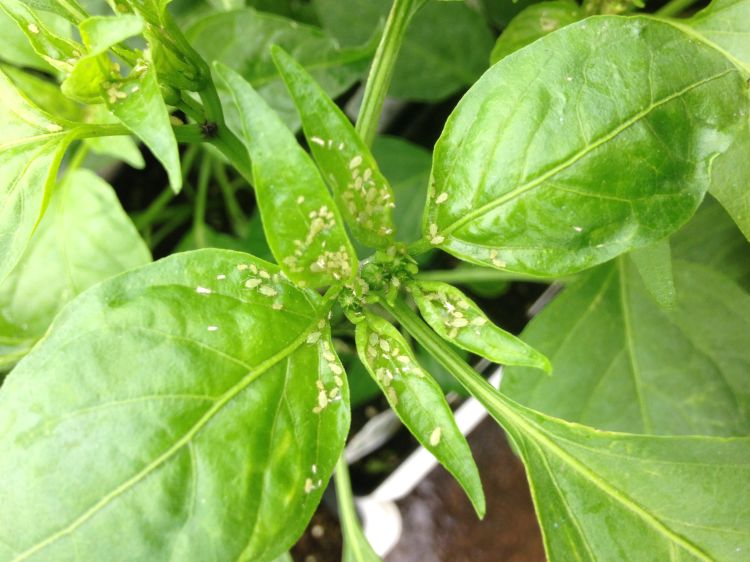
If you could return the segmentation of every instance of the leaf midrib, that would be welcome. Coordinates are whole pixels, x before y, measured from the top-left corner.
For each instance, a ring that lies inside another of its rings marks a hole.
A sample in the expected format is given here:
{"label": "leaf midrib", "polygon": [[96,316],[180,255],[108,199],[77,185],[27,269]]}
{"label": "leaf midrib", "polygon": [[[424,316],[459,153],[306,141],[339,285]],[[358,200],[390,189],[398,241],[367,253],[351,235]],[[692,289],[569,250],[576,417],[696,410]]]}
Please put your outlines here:
{"label": "leaf midrib", "polygon": [[287,346],[261,363],[221,396],[209,410],[179,439],[172,446],[133,476],[118,486],[65,527],[32,546],[14,558],[14,562],[19,562],[28,558],[63,537],[71,533],[94,516],[112,501],[129,490],[176,454],[182,447],[190,443],[197,433],[210,422],[219,411],[260,376],[279,362],[293,353],[298,347],[304,343],[307,337],[317,326],[319,320],[316,316],[310,325],[293,341]]}
{"label": "leaf midrib", "polygon": [[511,405],[501,398],[493,394],[488,397],[496,404],[496,411],[505,413],[506,421],[512,421],[511,428],[521,429],[524,437],[533,437],[535,446],[543,446],[596,487],[638,516],[644,522],[673,543],[678,545],[686,551],[707,562],[712,562],[711,558],[702,550],[674,531],[630,497],[601,478],[590,468],[572,456],[555,442],[555,437],[514,411]]}
{"label": "leaf midrib", "polygon": [[548,179],[567,169],[596,149],[613,139],[621,133],[648,115],[657,108],[684,95],[694,89],[737,71],[732,68],[693,83],[649,105],[594,142],[587,145],[567,159],[536,178],[511,190],[503,195],[476,209],[467,213],[451,224],[441,230],[441,234],[447,235],[468,223],[519,196],[541,185]]}

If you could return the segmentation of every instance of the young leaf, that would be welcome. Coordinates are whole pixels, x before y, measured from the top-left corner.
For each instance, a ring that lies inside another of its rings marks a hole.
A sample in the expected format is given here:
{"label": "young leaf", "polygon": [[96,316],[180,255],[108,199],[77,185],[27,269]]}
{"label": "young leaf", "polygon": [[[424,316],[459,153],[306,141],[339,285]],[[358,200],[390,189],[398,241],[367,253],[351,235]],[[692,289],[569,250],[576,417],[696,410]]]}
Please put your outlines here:
{"label": "young leaf", "polygon": [[105,52],[111,47],[129,38],[142,33],[143,29],[143,21],[139,16],[132,14],[106,17],[102,16],[93,16],[81,22],[79,26],[81,37],[88,50],[88,55],[97,55]]}
{"label": "young leaf", "polygon": [[646,288],[660,306],[667,308],[673,307],[676,302],[676,296],[672,266],[672,259],[669,239],[664,239],[651,245],[634,250],[629,255],[636,267]]}
{"label": "young leaf", "polygon": [[91,285],[127,270],[149,263],[151,259],[149,251],[121,206],[112,187],[87,170],[78,170],[66,175],[54,191],[48,208],[18,265],[0,286],[0,340],[3,344],[0,350],[0,364],[6,365],[15,361],[42,337],[61,307]]}
{"label": "young leaf", "polygon": [[556,419],[524,407],[503,395],[440,342],[436,335],[416,317],[406,304],[397,301],[390,309],[402,324],[439,359],[504,428],[524,461],[544,538],[548,559],[554,562],[575,559],[590,562],[605,560],[710,560],[732,561],[750,548],[750,509],[742,491],[750,476],[750,438],[682,437],[660,437],[610,433]]}
{"label": "young leaf", "polygon": [[56,119],[39,109],[18,92],[4,72],[0,71],[0,256],[0,283],[4,280],[20,259],[42,214],[64,152],[70,141],[72,127],[67,121]]}
{"label": "young leaf", "polygon": [[466,440],[458,428],[441,389],[431,376],[420,367],[403,336],[388,321],[368,312],[364,320],[356,325],[356,342],[358,355],[370,374],[377,382],[392,408],[417,440],[437,458],[462,486],[481,518],[485,512],[485,500],[478,472]]}
{"label": "young leaf", "polygon": [[366,73],[376,45],[366,45],[354,48],[342,48],[330,34],[318,28],[281,17],[257,11],[250,8],[215,14],[201,19],[187,28],[186,36],[197,51],[208,61],[220,61],[238,72],[249,82],[292,130],[297,130],[300,125],[299,117],[273,62],[268,48],[269,44],[279,45],[296,58],[313,76],[330,97],[334,98],[347,90]]}
{"label": "young leaf", "polygon": [[415,281],[408,286],[425,321],[444,339],[466,350],[501,364],[526,366],[541,369],[548,373],[552,372],[552,366],[546,357],[524,342],[492,323],[477,305],[463,294],[460,290],[446,283],[425,281]]}
{"label": "young leaf", "polygon": [[324,176],[328,179],[340,209],[355,237],[371,247],[380,248],[390,246],[393,242],[394,227],[391,210],[395,206],[393,192],[388,182],[381,173],[368,147],[359,136],[346,116],[305,71],[303,67],[278,47],[271,47],[272,55],[300,113],[304,132],[312,153]]}
{"label": "young leaf", "polygon": [[659,306],[648,293],[633,265],[621,257],[618,263],[601,266],[568,287],[531,322],[523,334],[525,340],[547,354],[555,366],[555,377],[542,377],[526,369],[507,369],[503,382],[502,391],[528,406],[552,415],[604,429],[663,434],[746,435],[750,430],[750,381],[746,375],[750,367],[750,296],[723,276],[702,266],[680,262],[675,263],[676,306],[668,311]]}
{"label": "young leaf", "polygon": [[490,64],[494,64],[506,56],[551,32],[582,19],[584,14],[580,6],[572,0],[555,0],[531,5],[518,14],[501,33],[490,56]]}
{"label": "young leaf", "polygon": [[42,59],[34,50],[26,36],[13,19],[4,11],[0,8],[0,37],[3,37],[3,48],[0,54],[0,60],[19,67],[28,68],[48,72],[52,70],[51,66]]}
{"label": "young leaf", "polygon": [[645,18],[597,17],[573,24],[548,35],[492,67],[470,90],[450,117],[435,150],[430,198],[423,227],[427,241],[465,260],[518,272],[539,275],[560,275],[593,266],[626,251],[659,240],[685,223],[697,208],[709,184],[712,160],[729,147],[743,120],[748,119],[748,88],[738,68],[719,52],[697,41],[668,23]]}
{"label": "young leaf", "polygon": [[[98,154],[107,155],[117,159],[136,169],[144,169],[145,163],[139,147],[132,137],[122,135],[111,137],[93,137],[85,139],[86,144],[90,147],[92,151]],[[119,122],[102,104],[87,107],[87,117],[89,121],[100,124],[113,123]]]}
{"label": "young leaf", "polygon": [[23,2],[19,0],[3,0],[0,6],[16,23],[21,31],[25,34],[34,51],[49,65],[61,72],[70,72],[84,50],[80,44],[59,33],[57,29],[47,24],[30,6],[31,2]]}
{"label": "young leaf", "polygon": [[102,85],[105,103],[112,113],[132,132],[141,139],[166,169],[171,187],[176,192],[180,191],[182,184],[182,175],[177,144],[171,124],[168,110],[163,99],[154,69],[150,62],[140,60],[139,69],[133,69],[127,77],[110,81]]}
{"label": "young leaf", "polygon": [[269,245],[277,260],[290,278],[313,287],[337,284],[351,277],[357,270],[357,260],[344,228],[343,222],[334,202],[314,164],[279,118],[247,81],[226,66],[217,63],[215,67],[228,102],[224,107],[231,121],[241,125],[235,132],[247,148],[253,163],[253,179],[256,195]]}
{"label": "young leaf", "polygon": [[[315,293],[301,291],[282,277],[277,267],[236,251],[206,250],[179,254],[91,287],[63,310],[42,342],[13,370],[0,390],[0,474],[1,559],[96,560],[125,557],[140,560],[237,560],[270,561],[289,548],[302,532],[315,509],[342,450],[349,425],[348,393],[341,366],[331,350],[326,312]],[[249,287],[248,280],[261,280],[261,285]]]}
{"label": "young leaf", "polygon": [[[71,23],[76,25],[86,18],[87,14],[80,4],[75,0],[23,0],[23,3],[33,10],[52,13],[62,17]],[[7,0],[3,0],[5,3]]]}

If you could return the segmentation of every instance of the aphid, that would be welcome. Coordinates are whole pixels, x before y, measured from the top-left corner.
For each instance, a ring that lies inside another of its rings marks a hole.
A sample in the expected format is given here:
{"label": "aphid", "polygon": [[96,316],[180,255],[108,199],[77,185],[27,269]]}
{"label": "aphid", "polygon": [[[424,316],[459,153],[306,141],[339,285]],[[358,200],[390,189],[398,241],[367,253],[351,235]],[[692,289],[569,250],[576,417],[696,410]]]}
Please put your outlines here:
{"label": "aphid", "polygon": [[213,332],[218,330],[219,329],[218,326],[216,326],[210,325],[212,326],[208,326],[207,329],[209,332]]}
{"label": "aphid", "polygon": [[212,139],[216,137],[218,133],[218,126],[216,123],[208,121],[204,121],[200,126],[203,138],[206,139]]}
{"label": "aphid", "polygon": [[432,447],[439,445],[441,439],[442,431],[441,427],[437,426],[430,435],[429,442]]}
{"label": "aphid", "polygon": [[197,286],[196,289],[196,293],[201,294],[210,294],[212,293],[211,289],[205,287],[199,286]]}

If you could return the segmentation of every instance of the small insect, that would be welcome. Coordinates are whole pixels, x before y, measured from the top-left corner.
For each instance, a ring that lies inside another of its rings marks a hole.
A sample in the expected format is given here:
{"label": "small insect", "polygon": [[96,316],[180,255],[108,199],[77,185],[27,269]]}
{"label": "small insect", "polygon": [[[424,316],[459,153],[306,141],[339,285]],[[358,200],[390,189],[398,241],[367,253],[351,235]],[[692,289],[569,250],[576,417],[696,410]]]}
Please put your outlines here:
{"label": "small insect", "polygon": [[202,133],[204,138],[209,139],[215,138],[218,133],[218,125],[213,122],[205,121],[200,125]]}

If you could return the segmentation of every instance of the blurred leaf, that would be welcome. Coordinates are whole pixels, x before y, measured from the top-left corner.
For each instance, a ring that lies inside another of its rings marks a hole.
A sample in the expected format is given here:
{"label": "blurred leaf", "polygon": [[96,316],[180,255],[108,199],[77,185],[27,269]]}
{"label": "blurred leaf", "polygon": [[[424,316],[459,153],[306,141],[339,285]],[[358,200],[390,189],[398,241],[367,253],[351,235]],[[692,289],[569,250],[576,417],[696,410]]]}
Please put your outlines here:
{"label": "blurred leaf", "polygon": [[498,38],[490,56],[490,64],[494,64],[506,56],[551,32],[582,19],[584,15],[580,7],[572,0],[556,0],[531,5],[514,17]]}
{"label": "blurred leaf", "polygon": [[91,285],[152,261],[150,253],[120,204],[112,187],[87,170],[78,170],[66,175],[55,189],[48,208],[18,265],[0,286],[0,364],[8,364],[42,337],[58,312],[63,306]]}
{"label": "blurred leaf", "polygon": [[645,288],[635,267],[624,257],[615,263],[603,265],[583,275],[534,318],[521,335],[525,340],[547,354],[554,366],[554,377],[543,377],[528,369],[506,369],[502,390],[521,403],[552,415],[604,429],[642,433],[722,435],[742,435],[750,432],[750,380],[746,375],[750,368],[750,296],[727,278],[703,266],[675,261],[676,306],[668,311],[659,306]]}
{"label": "blurred leaf", "polygon": [[287,51],[306,68],[329,96],[335,98],[344,92],[364,75],[368,68],[374,51],[374,44],[356,48],[341,48],[336,40],[327,32],[295,21],[247,8],[240,10],[214,14],[194,22],[185,32],[186,36],[196,50],[208,61],[218,61],[235,70],[250,82],[272,108],[281,114],[283,121],[294,131],[300,126],[299,117],[270,55],[269,46],[274,43]]}

